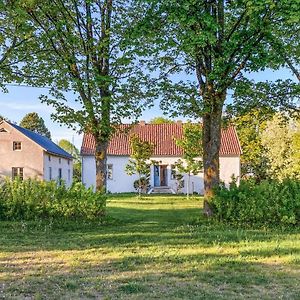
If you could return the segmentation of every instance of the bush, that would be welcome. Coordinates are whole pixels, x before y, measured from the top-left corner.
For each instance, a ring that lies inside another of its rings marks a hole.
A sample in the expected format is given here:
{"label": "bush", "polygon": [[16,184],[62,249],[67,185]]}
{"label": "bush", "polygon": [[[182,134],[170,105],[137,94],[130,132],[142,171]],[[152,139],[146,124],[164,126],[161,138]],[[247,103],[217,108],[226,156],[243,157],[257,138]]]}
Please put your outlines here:
{"label": "bush", "polygon": [[27,220],[47,218],[55,218],[78,219],[82,218],[91,220],[100,218],[104,216],[106,203],[106,197],[102,194],[98,193],[94,193],[92,189],[87,189],[80,183],[75,183],[69,189],[63,184],[59,187],[55,181],[49,182],[30,179],[22,181],[18,179],[12,181],[8,179],[1,183],[0,196],[0,219],[5,220]]}
{"label": "bush", "polygon": [[133,184],[134,188],[138,191],[141,191],[143,193],[147,193],[147,191],[148,191],[150,187],[150,183],[149,179],[145,177],[141,177],[140,180],[135,180]]}
{"label": "bush", "polygon": [[281,182],[273,180],[271,181],[262,181],[259,185],[252,180],[242,181],[238,187],[235,183],[231,184],[230,189],[225,188],[224,186],[219,189],[212,201],[216,217],[220,220],[239,225],[260,225],[267,226],[290,225],[295,225],[300,223],[300,182],[292,179],[286,179]]}

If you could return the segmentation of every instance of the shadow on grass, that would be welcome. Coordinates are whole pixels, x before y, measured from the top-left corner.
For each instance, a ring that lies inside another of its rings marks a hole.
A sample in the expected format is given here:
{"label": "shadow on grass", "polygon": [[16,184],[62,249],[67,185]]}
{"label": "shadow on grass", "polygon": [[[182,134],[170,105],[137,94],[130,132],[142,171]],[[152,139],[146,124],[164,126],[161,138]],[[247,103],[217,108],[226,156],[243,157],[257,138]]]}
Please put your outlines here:
{"label": "shadow on grass", "polygon": [[12,297],[27,297],[31,299],[40,294],[41,298],[54,299],[88,298],[127,299],[133,297],[140,299],[203,299],[241,299],[246,298],[259,299],[298,299],[300,294],[299,277],[300,269],[292,272],[288,267],[284,268],[275,265],[241,261],[234,255],[230,256],[222,254],[205,254],[203,255],[181,255],[181,257],[167,255],[154,257],[143,257],[136,255],[119,259],[108,260],[92,264],[82,264],[78,267],[72,267],[68,269],[61,269],[59,263],[45,272],[41,272],[41,265],[32,264],[27,270],[11,268],[3,270],[14,280],[8,284],[3,283],[2,292]]}
{"label": "shadow on grass", "polygon": [[[294,264],[261,263],[256,261],[266,257],[294,255],[295,262],[300,253],[299,247],[293,246],[292,241],[299,239],[299,228],[289,233],[277,230],[246,230],[229,227],[201,218],[202,214],[200,208],[184,208],[180,201],[173,208],[172,197],[168,198],[168,205],[163,208],[154,208],[165,203],[158,198],[153,207],[144,202],[130,201],[124,196],[120,203],[130,207],[108,207],[108,219],[104,224],[75,222],[60,223],[38,222],[0,222],[0,292],[9,299],[45,299],[103,299],[153,299],[212,299],[221,298],[226,299],[251,298],[275,299],[279,298],[294,299],[300,296],[299,277],[299,267]],[[282,248],[278,245],[286,240],[287,244]],[[146,204],[147,208],[136,208]]]}
{"label": "shadow on grass", "polygon": [[[117,208],[112,207],[109,211],[113,217],[107,224],[87,224],[75,223],[57,224],[50,226],[46,223],[36,224],[17,222],[13,223],[9,222],[0,222],[0,251],[4,253],[7,252],[23,252],[41,250],[81,250],[93,248],[124,249],[135,247],[166,247],[183,245],[181,247],[204,247],[228,245],[233,245],[242,242],[265,242],[289,239],[298,239],[300,230],[287,234],[286,232],[271,230],[245,230],[227,227],[203,219],[202,223],[197,222],[194,226],[192,220],[199,215],[199,209],[154,210],[156,209],[146,211],[137,209]],[[269,254],[261,252],[261,256],[266,256]],[[251,255],[245,252],[241,255]]]}

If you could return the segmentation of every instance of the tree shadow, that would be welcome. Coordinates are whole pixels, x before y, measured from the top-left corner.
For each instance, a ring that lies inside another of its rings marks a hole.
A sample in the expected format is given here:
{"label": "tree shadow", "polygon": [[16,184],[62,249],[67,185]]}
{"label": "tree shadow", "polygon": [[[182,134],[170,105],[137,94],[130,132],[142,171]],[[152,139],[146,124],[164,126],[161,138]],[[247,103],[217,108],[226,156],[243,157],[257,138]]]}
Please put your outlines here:
{"label": "tree shadow", "polygon": [[[59,262],[53,268],[48,268],[45,261],[45,266],[41,266],[41,262],[32,264],[25,269],[21,267],[18,269],[12,266],[5,270],[13,280],[9,285],[2,285],[2,292],[16,297],[27,297],[32,300],[38,293],[41,297],[66,299],[77,298],[84,299],[88,298],[99,299],[105,298],[112,299],[216,299],[242,299],[246,298],[259,299],[298,299],[300,292],[299,280],[300,268],[292,272],[290,268],[265,263],[240,261],[238,255],[218,254],[177,255],[158,255],[154,257],[146,257],[135,254],[124,258],[88,262],[67,268],[60,268]],[[41,272],[42,268],[47,268],[47,272]]]}
{"label": "tree shadow", "polygon": [[[106,224],[93,223],[89,224],[75,223],[71,223],[50,225],[46,222],[36,225],[36,223],[17,222],[13,223],[7,222],[0,222],[0,251],[5,252],[47,250],[64,250],[98,248],[104,247],[111,248],[119,247],[120,248],[132,247],[132,245],[143,247],[148,247],[152,245],[163,246],[175,246],[179,245],[208,247],[214,245],[236,244],[244,241],[251,242],[265,242],[276,240],[295,239],[299,238],[299,230],[289,233],[273,230],[249,230],[227,227],[208,221],[203,218],[202,222],[193,224],[193,220],[200,214],[198,209],[154,209],[145,211],[144,209],[118,208],[113,207],[109,209],[111,218]],[[268,251],[264,254],[261,252],[262,255],[268,255]]]}

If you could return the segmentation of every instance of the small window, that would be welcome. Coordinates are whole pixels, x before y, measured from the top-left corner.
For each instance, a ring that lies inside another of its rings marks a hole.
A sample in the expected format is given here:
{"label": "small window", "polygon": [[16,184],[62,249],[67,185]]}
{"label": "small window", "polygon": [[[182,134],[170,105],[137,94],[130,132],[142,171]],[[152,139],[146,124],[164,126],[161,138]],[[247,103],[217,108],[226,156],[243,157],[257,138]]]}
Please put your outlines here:
{"label": "small window", "polygon": [[0,128],[0,133],[7,133],[7,130],[4,128]]}
{"label": "small window", "polygon": [[70,176],[71,172],[70,174],[70,169],[68,169],[68,182],[70,182],[71,178],[71,174]]}
{"label": "small window", "polygon": [[12,170],[12,179],[14,180],[16,178],[21,178],[19,179],[23,180],[23,174],[24,176],[23,168],[17,167],[13,167]]}
{"label": "small window", "polygon": [[61,185],[62,183],[62,170],[60,167],[58,170],[58,184]]}
{"label": "small window", "polygon": [[59,164],[61,164],[61,158],[59,158]]}
{"label": "small window", "polygon": [[107,178],[111,180],[113,179],[113,165],[112,164],[108,164],[107,167]]}
{"label": "small window", "polygon": [[68,158],[67,163],[68,161],[68,165],[70,165],[70,160]]}
{"label": "small window", "polygon": [[52,156],[48,155],[48,161],[51,161],[51,157]]}
{"label": "small window", "polygon": [[175,180],[176,178],[176,169],[175,165],[171,165],[171,180]]}
{"label": "small window", "polygon": [[22,146],[21,142],[17,141],[14,141],[13,144],[13,150],[16,151],[20,151],[22,147]]}
{"label": "small window", "polygon": [[49,180],[52,180],[52,167],[49,167]]}

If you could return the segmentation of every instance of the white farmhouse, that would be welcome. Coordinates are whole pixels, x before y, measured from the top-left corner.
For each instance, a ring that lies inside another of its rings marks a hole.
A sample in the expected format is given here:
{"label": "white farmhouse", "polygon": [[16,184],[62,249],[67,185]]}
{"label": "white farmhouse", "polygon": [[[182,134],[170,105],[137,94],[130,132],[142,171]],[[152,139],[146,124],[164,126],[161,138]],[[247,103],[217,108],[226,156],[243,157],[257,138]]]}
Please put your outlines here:
{"label": "white farmhouse", "polygon": [[9,177],[13,179],[16,177],[23,179],[31,178],[35,178],[48,181],[53,180],[64,180],[67,186],[72,185],[73,169],[73,157],[49,139],[29,130],[14,124],[4,121],[0,121],[0,177]]}
{"label": "white farmhouse", "polygon": [[[155,146],[153,157],[151,159],[157,161],[157,164],[151,167],[151,171],[150,184],[153,191],[167,191],[172,192],[176,191],[178,182],[175,177],[174,163],[183,156],[181,148],[176,145],[174,138],[181,138],[183,134],[183,124],[179,122],[171,124],[148,124],[141,122],[140,124],[132,126],[128,125],[122,125],[118,131],[112,138],[109,144],[108,150],[107,171],[107,190],[113,193],[130,192],[134,192],[133,182],[138,179],[137,175],[130,176],[126,174],[125,167],[130,157],[131,152],[129,139],[131,134],[135,133],[143,140],[151,141]],[[220,161],[220,179],[228,186],[233,176],[239,180],[240,176],[240,161],[241,149],[237,134],[234,127],[229,127],[222,130],[221,138]],[[82,181],[88,187],[95,186],[96,180],[96,170],[94,153],[95,149],[95,143],[91,134],[84,134],[81,150],[82,162]],[[195,192],[203,194],[204,188],[203,173],[191,176],[190,185],[190,192]],[[186,192],[187,174],[184,174],[184,186],[181,192]]]}

